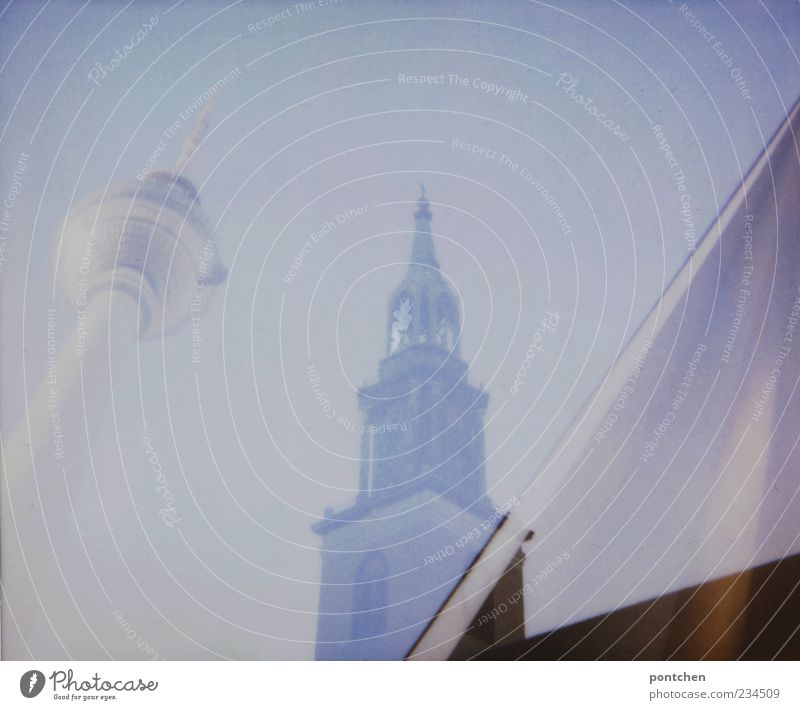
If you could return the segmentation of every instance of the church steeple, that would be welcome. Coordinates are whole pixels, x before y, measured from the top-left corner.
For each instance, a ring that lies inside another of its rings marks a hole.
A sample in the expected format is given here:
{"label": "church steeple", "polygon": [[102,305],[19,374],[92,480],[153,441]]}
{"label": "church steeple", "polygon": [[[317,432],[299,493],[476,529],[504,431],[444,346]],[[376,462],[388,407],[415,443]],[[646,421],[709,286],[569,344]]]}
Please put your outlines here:
{"label": "church steeple", "polygon": [[[437,262],[431,226],[432,215],[424,187],[414,215],[416,223],[407,273],[389,300],[387,355],[380,363],[378,381],[359,390],[358,395],[362,416],[359,494],[351,506],[341,511],[329,511],[315,529],[324,539],[317,659],[403,658],[428,620],[434,616],[483,543],[482,538],[471,533],[492,516],[492,504],[487,495],[483,428],[488,399],[487,392],[469,385],[467,364],[459,358],[459,304]],[[439,551],[453,548],[443,559]]]}
{"label": "church steeple", "polygon": [[414,215],[416,227],[412,249],[411,264],[428,266],[438,269],[439,265],[436,257],[431,230],[432,213],[429,208],[429,202],[427,198],[427,192],[424,184],[420,184],[421,193],[417,203],[418,207]]}
{"label": "church steeple", "polygon": [[483,455],[482,421],[488,396],[467,384],[467,365],[459,357],[460,316],[457,297],[440,269],[436,256],[431,228],[432,212],[423,186],[415,214],[416,225],[407,272],[389,300],[387,357],[379,365],[379,382],[359,391],[365,422],[372,428],[388,422],[404,424],[396,433],[364,437],[362,443],[361,500],[383,500],[407,497],[411,491],[424,485],[440,491],[466,508],[486,506]]}
{"label": "church steeple", "polygon": [[390,358],[410,348],[421,347],[437,349],[442,354],[458,356],[459,332],[459,314],[458,301],[441,273],[436,255],[431,228],[432,215],[425,188],[422,184],[415,214],[415,229],[408,272],[390,300],[388,319],[388,337],[387,350]]}

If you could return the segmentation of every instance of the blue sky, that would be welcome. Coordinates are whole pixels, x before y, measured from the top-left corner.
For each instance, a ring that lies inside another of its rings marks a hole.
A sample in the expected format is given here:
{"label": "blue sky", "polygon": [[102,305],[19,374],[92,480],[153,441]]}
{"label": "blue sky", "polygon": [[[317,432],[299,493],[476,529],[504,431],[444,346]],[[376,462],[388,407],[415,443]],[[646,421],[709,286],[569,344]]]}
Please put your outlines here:
{"label": "blue sky", "polygon": [[[22,358],[32,384],[46,373],[42,313],[52,302],[57,227],[76,200],[112,182],[135,179],[156,151],[163,168],[173,163],[192,125],[197,97],[226,76],[205,142],[187,167],[217,234],[219,256],[230,272],[201,320],[202,362],[191,363],[192,328],[141,345],[107,412],[91,434],[100,470],[117,471],[126,460],[132,496],[121,497],[111,474],[105,496],[120,523],[120,546],[138,579],[183,634],[163,624],[137,592],[118,590],[143,634],[167,656],[207,655],[206,647],[234,657],[308,657],[312,654],[319,562],[311,526],[327,506],[346,504],[357,486],[358,436],[327,417],[308,381],[307,366],[313,365],[338,416],[358,422],[355,388],[374,379],[386,348],[387,299],[405,272],[419,182],[427,184],[440,263],[462,300],[462,355],[491,396],[486,429],[487,473],[495,502],[505,502],[535,470],[689,254],[682,211],[688,209],[698,239],[800,94],[797,54],[800,18],[796,3],[720,3],[340,2],[300,10],[293,3],[11,2],[3,9],[0,69],[0,195],[14,182],[14,165],[21,152],[31,156],[12,215],[3,268],[2,428],[12,427],[23,411]],[[152,488],[139,442],[146,423],[185,516],[179,535],[161,525],[150,498]],[[510,389],[532,339],[547,311],[560,314],[517,395]],[[284,279],[303,244],[329,221],[363,207],[315,244],[290,284]],[[95,626],[117,656],[132,655],[106,614]],[[152,26],[113,70],[89,79],[95,63],[108,67],[146,22]],[[113,581],[116,563],[99,534],[88,547]],[[98,593],[91,578],[68,580],[89,608]],[[89,494],[77,510],[88,526],[97,521],[97,507]],[[55,301],[66,332],[70,312],[57,294]],[[19,351],[24,314],[28,350]],[[675,181],[676,164],[684,176],[685,193]],[[41,628],[34,616],[25,620],[34,635]],[[142,529],[132,509],[145,511]],[[556,217],[554,199],[570,229]]]}

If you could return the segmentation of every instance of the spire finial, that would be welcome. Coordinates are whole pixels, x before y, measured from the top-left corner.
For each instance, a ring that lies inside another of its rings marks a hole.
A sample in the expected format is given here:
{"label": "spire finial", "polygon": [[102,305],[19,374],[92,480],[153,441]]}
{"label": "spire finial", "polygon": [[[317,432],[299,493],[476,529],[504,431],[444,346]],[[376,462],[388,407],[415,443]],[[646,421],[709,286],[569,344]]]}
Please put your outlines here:
{"label": "spire finial", "polygon": [[[428,223],[432,218],[432,214],[429,209],[429,202],[427,198],[427,190],[424,183],[419,183],[420,189],[420,195],[418,199],[418,208],[414,216],[418,222],[418,228],[420,227],[419,222],[420,218]],[[430,227],[428,226],[421,231],[429,231]]]}
{"label": "spire finial", "polygon": [[421,264],[438,268],[433,241],[431,235],[431,221],[433,216],[429,208],[429,202],[427,198],[427,191],[423,183],[420,183],[420,195],[417,209],[414,215],[416,226],[412,249],[412,263]]}
{"label": "spire finial", "polygon": [[189,160],[197,149],[202,141],[208,126],[211,112],[215,104],[219,92],[215,91],[210,96],[200,110],[192,133],[187,139],[183,146],[182,150],[174,168],[175,174],[181,174]]}

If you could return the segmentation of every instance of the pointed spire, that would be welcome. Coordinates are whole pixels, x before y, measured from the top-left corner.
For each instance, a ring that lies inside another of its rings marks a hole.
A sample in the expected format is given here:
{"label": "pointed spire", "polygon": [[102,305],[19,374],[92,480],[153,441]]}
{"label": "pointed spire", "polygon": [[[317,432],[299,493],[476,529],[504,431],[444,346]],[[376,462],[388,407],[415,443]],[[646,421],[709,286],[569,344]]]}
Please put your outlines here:
{"label": "pointed spire", "polygon": [[426,189],[423,183],[419,183],[421,191],[417,203],[418,207],[414,215],[416,223],[416,230],[413,242],[411,260],[412,264],[420,264],[437,268],[439,267],[431,234],[431,226],[432,214],[429,208]]}
{"label": "pointed spire", "polygon": [[[418,226],[418,231],[425,231],[430,232],[430,221],[432,218],[432,214],[429,209],[429,202],[427,198],[427,191],[424,183],[420,183],[420,195],[417,202],[418,208],[414,215]],[[424,224],[420,225],[421,220]]]}

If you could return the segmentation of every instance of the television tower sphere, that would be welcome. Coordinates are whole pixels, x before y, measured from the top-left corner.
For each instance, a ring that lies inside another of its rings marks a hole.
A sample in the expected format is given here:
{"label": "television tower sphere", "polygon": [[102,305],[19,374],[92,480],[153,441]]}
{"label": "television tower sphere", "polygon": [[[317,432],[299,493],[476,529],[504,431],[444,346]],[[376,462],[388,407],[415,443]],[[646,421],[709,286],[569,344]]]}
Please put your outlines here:
{"label": "television tower sphere", "polygon": [[[140,337],[154,337],[171,330],[187,316],[198,287],[219,283],[224,279],[225,271],[217,257],[212,229],[200,205],[194,186],[187,178],[162,171],[150,174],[142,181],[123,182],[88,195],[69,214],[64,224],[60,276],[68,300],[74,306],[87,301],[99,290],[114,288],[128,290],[140,299]],[[202,303],[207,305],[209,298],[203,298]]]}
{"label": "television tower sphere", "polygon": [[208,124],[209,115],[214,102],[212,97],[201,110],[196,127],[184,146],[174,170],[152,172],[140,180],[121,182],[91,194],[79,202],[67,217],[63,225],[59,276],[68,301],[77,309],[101,290],[122,289],[139,299],[139,337],[156,337],[171,330],[187,317],[191,307],[206,307],[211,297],[202,288],[224,281],[226,270],[218,260],[212,228],[200,204],[196,189],[183,173],[186,165],[200,144]]}

